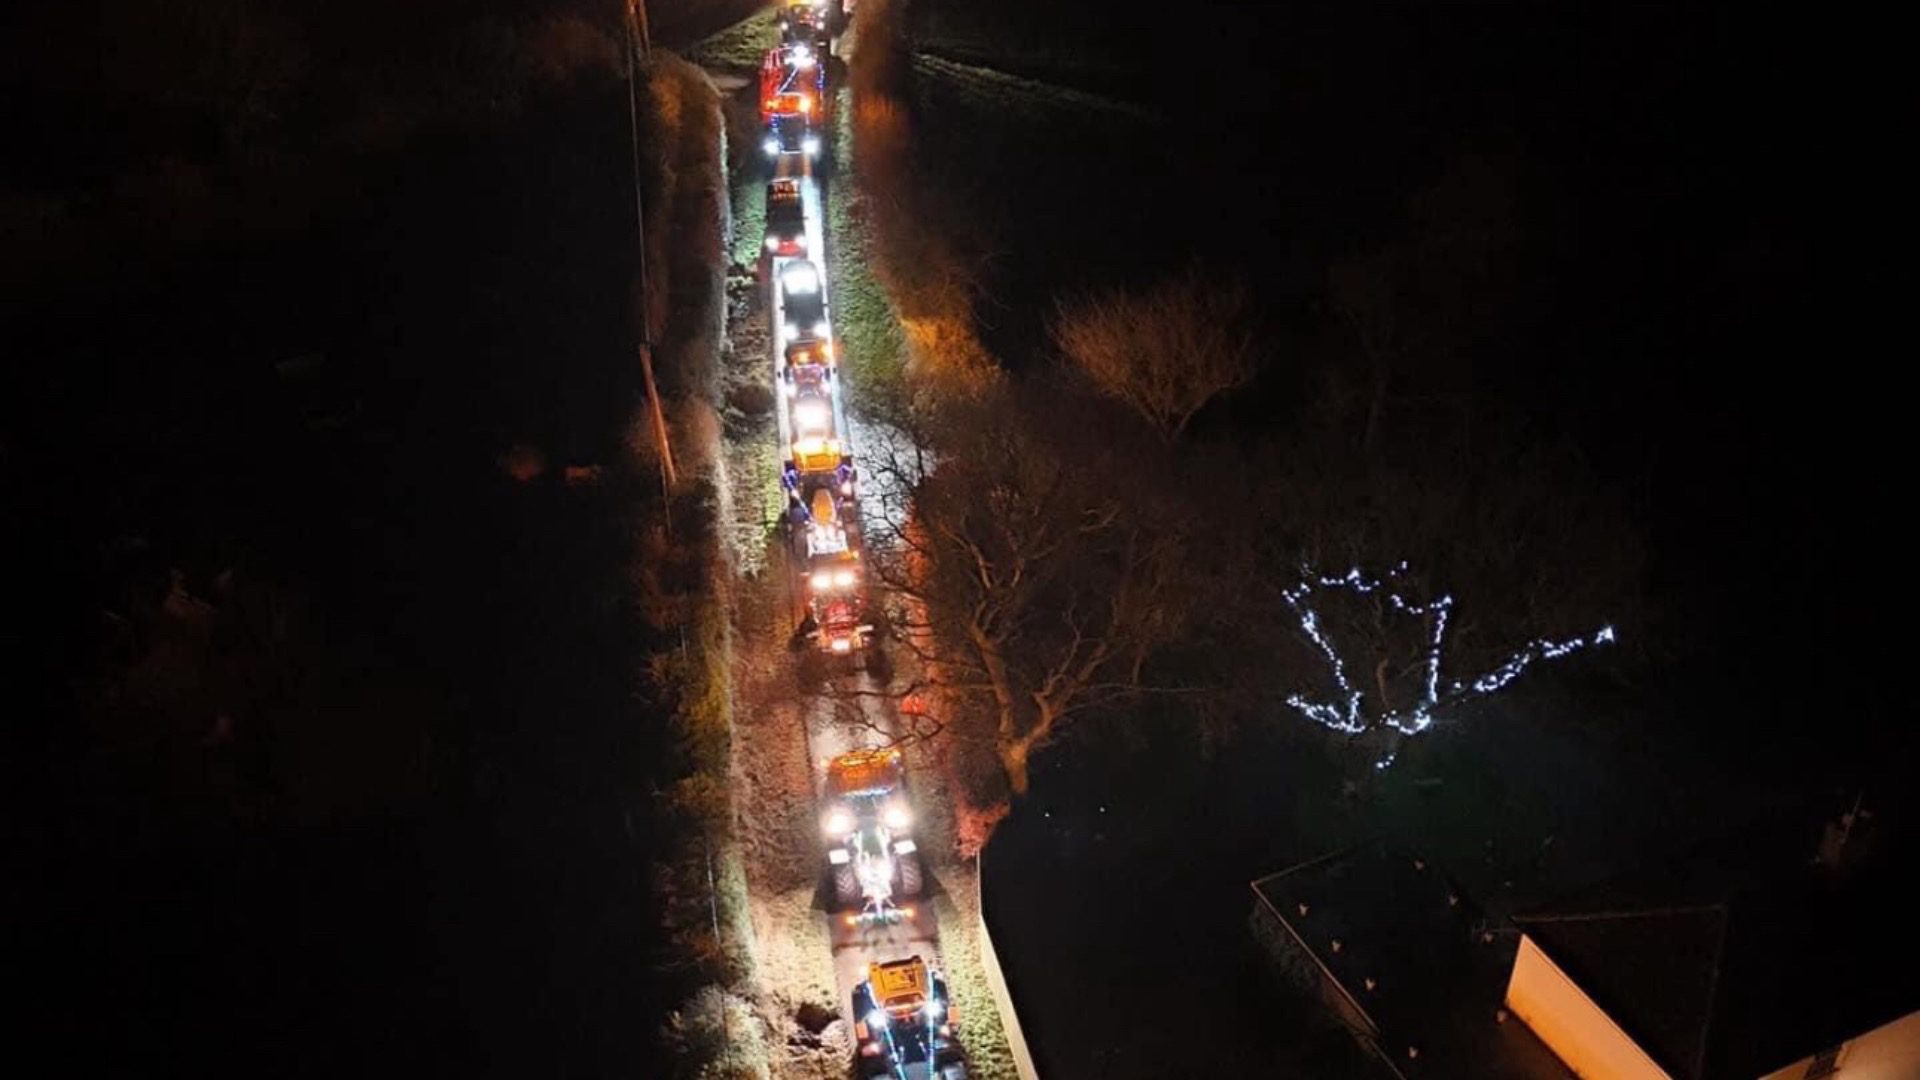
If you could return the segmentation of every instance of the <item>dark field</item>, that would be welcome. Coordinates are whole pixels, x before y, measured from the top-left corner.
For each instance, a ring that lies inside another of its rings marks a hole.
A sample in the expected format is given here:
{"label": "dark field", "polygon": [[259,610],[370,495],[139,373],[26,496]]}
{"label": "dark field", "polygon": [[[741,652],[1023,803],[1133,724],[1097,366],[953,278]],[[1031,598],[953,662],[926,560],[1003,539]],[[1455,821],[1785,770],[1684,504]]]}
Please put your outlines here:
{"label": "dark field", "polygon": [[[13,712],[15,894],[29,906],[15,928],[29,1041],[77,1072],[159,1075],[645,1075],[659,1065],[654,1037],[666,997],[646,868],[658,851],[647,790],[664,732],[638,696],[646,641],[623,598],[646,493],[562,484],[563,465],[614,464],[640,395],[628,326],[633,234],[625,103],[618,84],[599,81],[464,125],[436,126],[393,148],[309,144],[305,162],[277,172],[193,170],[201,148],[176,146],[187,182],[144,235],[108,217],[62,272],[41,275],[8,314],[6,481],[16,556],[36,584],[14,609],[16,657],[57,673],[45,697]],[[40,191],[80,193],[171,139],[165,116],[122,115],[126,131],[100,127],[94,99],[47,97],[70,114],[29,133],[30,158],[80,170],[16,177]],[[540,475],[510,479],[500,461],[516,443],[539,450]],[[204,630],[196,597],[214,597],[221,615]]]}

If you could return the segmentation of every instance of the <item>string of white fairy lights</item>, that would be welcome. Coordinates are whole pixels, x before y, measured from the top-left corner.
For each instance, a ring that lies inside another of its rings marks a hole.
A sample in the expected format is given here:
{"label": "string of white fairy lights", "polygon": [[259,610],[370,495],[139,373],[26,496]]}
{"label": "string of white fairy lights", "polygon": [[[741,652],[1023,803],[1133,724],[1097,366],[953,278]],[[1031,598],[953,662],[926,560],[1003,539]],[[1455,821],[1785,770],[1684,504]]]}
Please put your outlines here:
{"label": "string of white fairy lights", "polygon": [[[1608,625],[1587,636],[1558,640],[1539,638],[1526,644],[1490,671],[1474,679],[1443,680],[1441,670],[1442,651],[1454,600],[1449,594],[1424,603],[1410,600],[1391,584],[1406,573],[1408,564],[1402,561],[1383,579],[1370,578],[1357,567],[1340,576],[1328,576],[1303,568],[1300,582],[1282,594],[1299,619],[1302,630],[1328,661],[1337,695],[1335,700],[1312,700],[1298,693],[1287,696],[1286,703],[1313,721],[1342,733],[1356,735],[1382,726],[1411,737],[1429,728],[1434,720],[1434,709],[1465,697],[1491,694],[1509,685],[1537,660],[1555,660],[1582,649],[1615,641],[1615,629]],[[1426,622],[1429,630],[1424,667],[1424,686],[1421,698],[1408,708],[1389,711],[1369,720],[1363,707],[1364,694],[1348,679],[1345,662],[1322,627],[1319,613],[1308,603],[1317,590],[1344,590],[1361,594],[1382,593],[1393,609]],[[1391,751],[1375,765],[1383,769],[1393,762]]]}

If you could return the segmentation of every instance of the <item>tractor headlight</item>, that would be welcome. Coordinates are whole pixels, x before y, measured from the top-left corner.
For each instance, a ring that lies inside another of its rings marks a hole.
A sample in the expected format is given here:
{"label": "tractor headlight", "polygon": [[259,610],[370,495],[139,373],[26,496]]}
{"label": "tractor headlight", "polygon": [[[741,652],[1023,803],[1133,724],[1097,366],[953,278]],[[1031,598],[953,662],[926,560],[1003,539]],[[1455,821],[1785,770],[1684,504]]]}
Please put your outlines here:
{"label": "tractor headlight", "polygon": [[762,148],[766,156],[770,157],[774,157],[778,155],[780,148],[779,140],[775,137],[770,135],[763,139]]}
{"label": "tractor headlight", "polygon": [[830,836],[842,836],[851,831],[855,823],[852,814],[844,809],[834,809],[828,813],[823,822],[823,831]]}
{"label": "tractor headlight", "polygon": [[777,251],[780,245],[780,241],[777,236],[769,235],[765,242],[765,247],[768,252],[773,252]]}
{"label": "tractor headlight", "polygon": [[824,591],[832,585],[832,575],[827,571],[821,571],[813,574],[810,579],[810,585],[814,591]]}
{"label": "tractor headlight", "polygon": [[850,570],[841,570],[833,573],[833,584],[839,587],[844,588],[852,586],[855,580],[855,574]]}
{"label": "tractor headlight", "polygon": [[850,653],[852,649],[852,643],[850,639],[842,637],[834,639],[831,644],[832,651],[836,653]]}
{"label": "tractor headlight", "polygon": [[803,153],[809,157],[817,156],[821,148],[820,137],[813,135],[808,135],[803,138],[802,147]]}
{"label": "tractor headlight", "polygon": [[894,803],[888,805],[883,815],[883,819],[888,828],[897,830],[906,828],[911,823],[911,815],[909,810],[903,803]]}

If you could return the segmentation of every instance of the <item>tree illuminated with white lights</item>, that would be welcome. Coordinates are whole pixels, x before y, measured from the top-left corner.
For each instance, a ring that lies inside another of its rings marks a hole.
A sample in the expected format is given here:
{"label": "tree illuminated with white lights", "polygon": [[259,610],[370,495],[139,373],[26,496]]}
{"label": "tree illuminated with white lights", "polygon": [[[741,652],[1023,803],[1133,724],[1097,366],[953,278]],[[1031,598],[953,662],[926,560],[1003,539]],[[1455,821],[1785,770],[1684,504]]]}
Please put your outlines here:
{"label": "tree illuminated with white lights", "polygon": [[[1437,709],[1468,698],[1494,693],[1509,685],[1537,661],[1557,659],[1583,649],[1612,642],[1616,633],[1610,624],[1585,635],[1556,640],[1539,637],[1512,651],[1504,660],[1476,676],[1455,678],[1443,672],[1448,629],[1456,603],[1450,594],[1427,600],[1410,598],[1406,585],[1407,564],[1403,562],[1384,578],[1371,578],[1357,568],[1335,577],[1303,569],[1299,582],[1281,594],[1297,618],[1301,633],[1324,660],[1332,692],[1319,698],[1296,692],[1288,695],[1285,702],[1308,718],[1336,732],[1356,736],[1382,730],[1412,737],[1433,725]],[[1406,704],[1396,704],[1389,674],[1393,663],[1384,654],[1375,660],[1372,687],[1355,683],[1349,663],[1327,628],[1321,601],[1336,593],[1369,601],[1376,612],[1400,617],[1402,635],[1416,633],[1419,643],[1410,662],[1398,674],[1412,678],[1415,686]],[[1394,760],[1390,750],[1375,765],[1385,769]]]}

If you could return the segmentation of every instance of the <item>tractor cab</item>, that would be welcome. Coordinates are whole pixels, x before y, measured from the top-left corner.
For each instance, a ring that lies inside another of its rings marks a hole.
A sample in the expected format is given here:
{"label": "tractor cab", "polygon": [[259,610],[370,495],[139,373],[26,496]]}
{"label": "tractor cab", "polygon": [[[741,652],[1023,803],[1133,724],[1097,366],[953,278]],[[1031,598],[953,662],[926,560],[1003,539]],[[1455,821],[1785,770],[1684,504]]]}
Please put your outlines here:
{"label": "tractor cab", "polygon": [[781,270],[778,285],[782,318],[781,338],[784,343],[807,338],[824,341],[831,335],[831,328],[827,312],[825,294],[819,269],[812,261],[797,258]]}
{"label": "tractor cab", "polygon": [[902,793],[905,785],[903,755],[899,749],[849,751],[828,762],[826,790],[831,807],[829,822],[833,821],[832,813],[844,809],[848,814],[838,820],[845,826],[839,832],[850,832],[861,816],[892,816],[899,827],[904,828],[910,820],[904,802],[893,804],[891,800]]}
{"label": "tractor cab", "polygon": [[786,377],[788,385],[792,384],[794,369],[813,367],[830,370],[837,366],[836,354],[831,341],[810,337],[803,337],[788,343],[783,356],[782,375]]}
{"label": "tractor cab", "polygon": [[761,122],[764,126],[777,117],[794,117],[809,119],[822,114],[827,104],[823,67],[817,63],[811,44],[799,43],[779,47],[769,51],[763,59],[760,75],[760,100]]}
{"label": "tractor cab", "polygon": [[830,396],[835,392],[834,370],[830,365],[805,361],[816,360],[821,356],[818,339],[803,339],[787,350],[788,363],[785,367],[783,384],[787,396],[796,399],[805,396]]}
{"label": "tractor cab", "polygon": [[797,492],[804,477],[814,474],[832,474],[837,478],[845,461],[842,447],[838,396],[829,369],[818,365],[789,368],[792,379],[786,402],[786,424],[790,437],[790,464],[794,471],[789,485]]}
{"label": "tractor cab", "polygon": [[953,1041],[955,1018],[945,980],[917,954],[901,960],[868,964],[867,979],[855,987],[852,998],[857,1043],[862,1075],[897,1075],[964,1076],[964,1069],[956,1064],[957,1049]]}
{"label": "tractor cab", "polygon": [[817,610],[815,635],[823,651],[837,656],[850,656],[863,650],[871,639],[873,626],[864,620],[864,607],[855,596],[829,596],[816,605]]}
{"label": "tractor cab", "polygon": [[803,258],[808,254],[804,205],[799,180],[790,178],[775,178],[767,187],[766,249],[769,254],[781,258]]}
{"label": "tractor cab", "polygon": [[793,464],[800,473],[829,471],[837,467],[842,459],[840,442],[836,438],[820,436],[803,436],[795,440],[792,448]]}
{"label": "tractor cab", "polygon": [[[922,892],[922,869],[912,833],[913,816],[906,790],[902,753],[894,748],[848,752],[829,761],[823,796],[822,831],[829,845],[828,861],[833,873],[835,900],[840,907],[860,906],[863,915],[885,915],[894,895],[913,896]],[[822,632],[827,632],[830,622],[822,619]]]}
{"label": "tractor cab", "polygon": [[[832,588],[844,590],[858,584],[859,554],[857,550],[857,538],[850,519],[841,514],[841,499],[832,483],[813,483],[806,502],[807,516],[804,554],[812,576],[811,587],[814,592],[824,592]],[[843,573],[830,582],[821,576],[823,572],[838,569]],[[856,576],[848,577],[844,572],[850,566]]]}
{"label": "tractor cab", "polygon": [[792,44],[808,43],[824,55],[831,51],[831,14],[826,4],[818,4],[805,0],[792,0],[780,8],[778,21],[783,43]]}

